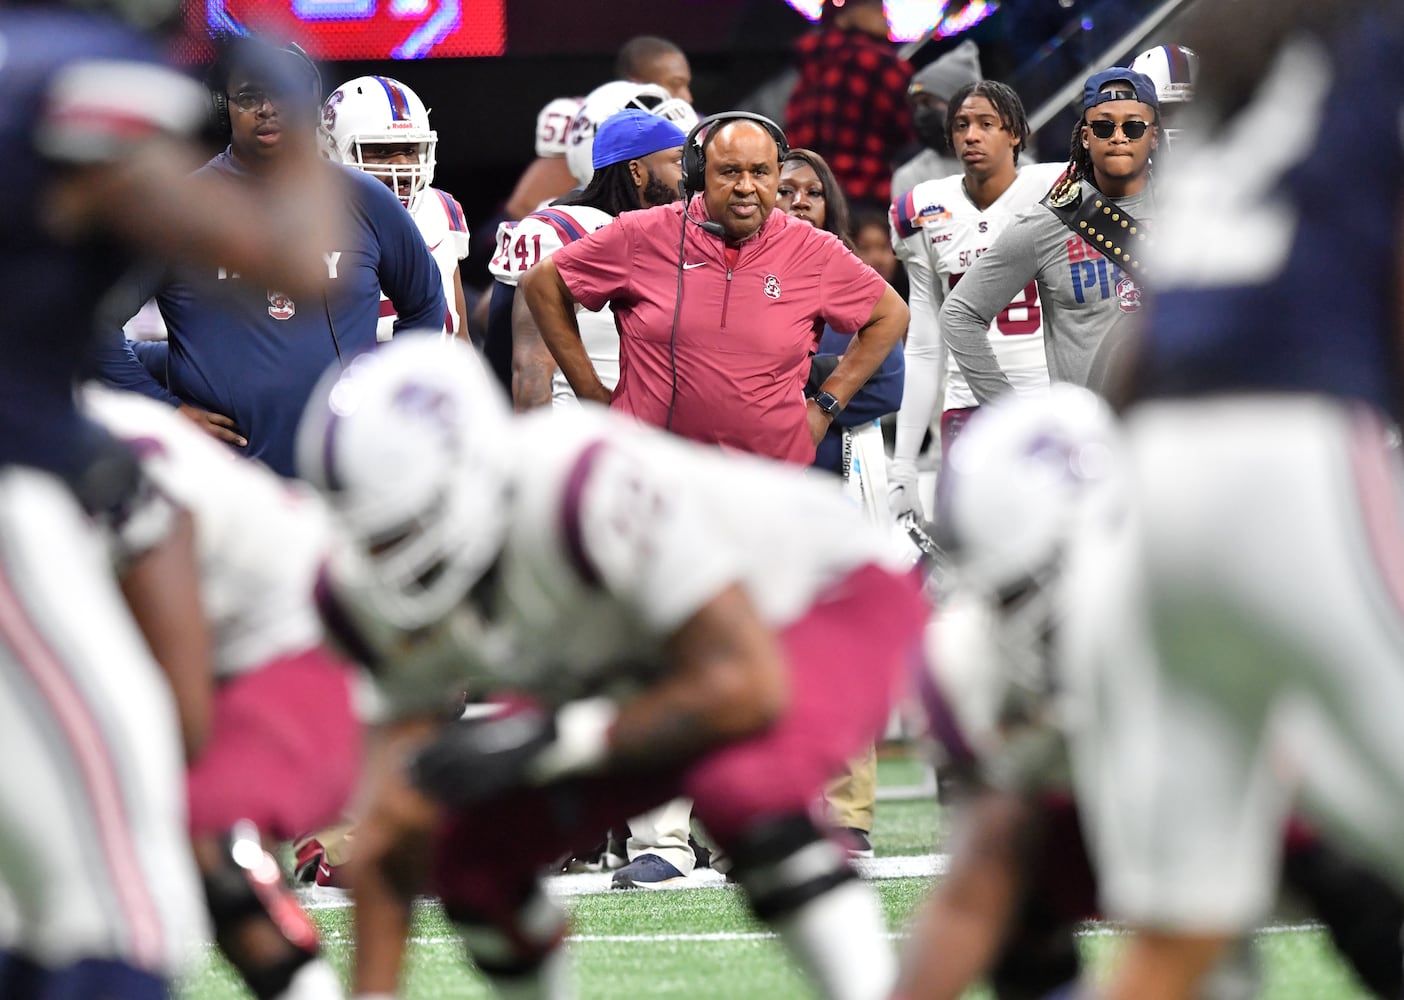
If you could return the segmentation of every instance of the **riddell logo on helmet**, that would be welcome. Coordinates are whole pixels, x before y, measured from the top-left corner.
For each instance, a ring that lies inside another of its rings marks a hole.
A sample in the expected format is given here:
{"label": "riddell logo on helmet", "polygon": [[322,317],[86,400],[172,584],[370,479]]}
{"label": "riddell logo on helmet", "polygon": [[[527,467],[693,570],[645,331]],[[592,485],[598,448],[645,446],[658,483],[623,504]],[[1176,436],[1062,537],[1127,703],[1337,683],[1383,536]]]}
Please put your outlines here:
{"label": "riddell logo on helmet", "polygon": [[414,122],[410,121],[396,121],[391,123],[390,128],[392,129],[412,129],[416,127]]}

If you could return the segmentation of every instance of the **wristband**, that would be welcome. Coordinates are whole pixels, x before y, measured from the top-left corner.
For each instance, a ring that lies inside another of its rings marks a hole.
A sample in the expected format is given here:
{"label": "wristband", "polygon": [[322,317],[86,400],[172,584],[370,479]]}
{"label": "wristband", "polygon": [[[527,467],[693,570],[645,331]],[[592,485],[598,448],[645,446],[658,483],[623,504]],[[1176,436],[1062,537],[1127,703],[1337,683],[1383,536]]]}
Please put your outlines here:
{"label": "wristband", "polygon": [[555,718],[556,738],[529,764],[528,772],[533,781],[542,784],[570,775],[587,773],[599,770],[608,756],[611,731],[618,713],[618,706],[611,698],[598,697],[569,702],[557,711]]}

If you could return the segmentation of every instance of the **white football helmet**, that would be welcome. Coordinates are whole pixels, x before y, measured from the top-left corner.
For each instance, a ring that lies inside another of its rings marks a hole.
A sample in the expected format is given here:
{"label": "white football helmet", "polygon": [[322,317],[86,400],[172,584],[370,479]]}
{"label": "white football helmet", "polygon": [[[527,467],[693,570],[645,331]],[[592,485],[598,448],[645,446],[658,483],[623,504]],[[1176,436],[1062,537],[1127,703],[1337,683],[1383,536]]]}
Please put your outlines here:
{"label": "white football helmet", "polygon": [[[436,160],[437,134],[430,126],[428,109],[412,90],[396,80],[381,76],[362,76],[346,82],[331,93],[323,103],[320,131],[328,158],[360,169],[380,179],[394,190],[411,213],[417,210],[432,182]],[[364,156],[365,147],[377,145],[402,145],[411,143],[417,145],[417,162],[406,164],[383,164],[367,162]]]}
{"label": "white football helmet", "polygon": [[540,158],[559,158],[565,156],[571,127],[577,113],[583,105],[583,99],[575,97],[560,97],[552,100],[538,112],[535,145],[536,155]]}
{"label": "white football helmet", "polygon": [[1057,687],[1050,668],[1048,643],[1059,620],[1058,584],[1064,555],[1087,511],[1114,512],[1122,495],[1120,444],[1114,416],[1103,399],[1081,387],[1056,382],[1045,397],[1006,396],[981,408],[953,443],[937,491],[937,530],[950,561],[949,589],[927,642],[932,676],[966,742],[979,753],[1003,741],[1022,725],[1040,722]]}
{"label": "white football helmet", "polygon": [[674,98],[660,85],[619,80],[602,85],[589,94],[573,120],[566,147],[567,164],[573,177],[582,185],[588,184],[593,176],[592,155],[594,138],[599,126],[608,118],[626,108],[637,108],[670,120],[687,133],[697,123],[698,117],[690,105],[678,98]]}
{"label": "white football helmet", "polygon": [[1058,558],[1081,505],[1093,491],[1106,489],[1120,474],[1118,429],[1107,403],[1087,389],[1058,382],[1042,397],[1007,396],[980,409],[952,446],[937,492],[937,531],[962,585],[997,598],[1041,580]]}
{"label": "white football helmet", "polygon": [[299,474],[325,494],[370,570],[365,600],[388,621],[405,630],[434,624],[458,604],[496,557],[506,533],[512,453],[511,412],[502,394],[470,348],[458,340],[422,335],[400,336],[377,350],[357,357],[344,371],[330,370],[315,389],[300,424],[297,444]]}
{"label": "white football helmet", "polygon": [[1130,68],[1146,75],[1155,85],[1162,123],[1162,133],[1172,144],[1182,130],[1174,125],[1184,107],[1193,102],[1198,71],[1198,56],[1190,49],[1180,45],[1161,45],[1141,53],[1133,61]]}

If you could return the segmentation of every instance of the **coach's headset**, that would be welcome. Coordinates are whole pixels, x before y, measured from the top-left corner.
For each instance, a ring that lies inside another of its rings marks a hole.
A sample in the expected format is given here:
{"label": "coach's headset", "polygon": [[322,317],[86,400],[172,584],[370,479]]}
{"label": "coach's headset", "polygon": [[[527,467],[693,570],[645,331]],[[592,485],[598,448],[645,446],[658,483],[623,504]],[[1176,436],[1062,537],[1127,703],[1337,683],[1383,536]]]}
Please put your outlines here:
{"label": "coach's headset", "polygon": [[778,149],[778,158],[781,162],[789,152],[789,145],[783,130],[771,119],[755,113],[740,111],[731,111],[705,117],[692,128],[685,139],[682,161],[682,191],[684,199],[701,192],[705,186],[706,149],[718,128],[713,127],[735,121],[751,121],[761,126],[776,142]]}
{"label": "coach's headset", "polygon": [[[205,84],[210,94],[212,127],[220,139],[227,142],[232,134],[232,126],[227,89],[231,72],[246,54],[255,53],[253,57],[258,57],[252,46],[263,44],[254,39],[243,37],[228,41],[204,78]],[[294,41],[282,47],[269,49],[271,53],[290,54],[296,58],[296,72],[305,75],[310,90],[314,109],[320,106],[323,86],[321,75],[315,63],[304,49]]]}
{"label": "coach's headset", "polygon": [[683,221],[679,244],[675,306],[670,334],[671,394],[664,428],[670,430],[677,396],[678,376],[675,353],[677,327],[682,303],[686,226],[690,222],[711,235],[721,238],[725,233],[721,224],[711,220],[702,221],[692,218],[688,209],[688,201],[705,188],[706,154],[707,146],[722,125],[736,121],[750,121],[762,127],[777,144],[777,163],[783,162],[790,149],[785,133],[773,120],[758,114],[742,111],[729,111],[702,118],[688,133],[683,144],[681,191]]}

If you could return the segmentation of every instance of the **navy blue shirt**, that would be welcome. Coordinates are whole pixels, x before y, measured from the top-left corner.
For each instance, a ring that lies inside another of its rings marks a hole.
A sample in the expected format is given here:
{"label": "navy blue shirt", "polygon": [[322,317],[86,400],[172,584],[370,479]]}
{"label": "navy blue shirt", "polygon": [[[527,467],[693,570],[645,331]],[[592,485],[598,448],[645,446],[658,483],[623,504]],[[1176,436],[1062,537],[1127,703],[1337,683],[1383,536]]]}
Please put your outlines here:
{"label": "navy blue shirt", "polygon": [[[881,364],[835,418],[824,438],[818,444],[812,466],[842,474],[843,429],[865,424],[899,410],[903,396],[905,361],[903,343],[899,340]],[[826,325],[814,359],[840,358],[852,341],[852,337],[838,333]]]}
{"label": "navy blue shirt", "polygon": [[1173,190],[1196,189],[1192,201],[1166,202],[1156,287],[1134,383],[1143,397],[1235,392],[1309,392],[1369,403],[1391,419],[1399,417],[1398,298],[1400,213],[1404,203],[1404,19],[1396,12],[1367,14],[1341,27],[1328,50],[1315,43],[1309,56],[1271,76],[1208,153],[1176,158]]}
{"label": "navy blue shirt", "polygon": [[[293,476],[296,428],[312,388],[329,366],[375,347],[382,288],[399,314],[394,330],[442,330],[447,309],[439,270],[410,214],[383,183],[357,170],[327,163],[329,181],[345,185],[347,212],[341,249],[326,255],[330,283],[325,293],[296,299],[228,273],[188,274],[167,282],[155,295],[170,336],[165,393],[125,345],[110,341],[102,359],[102,376],[105,382],[230,416],[249,443],[242,453],[258,458],[283,475]],[[203,168],[247,177],[227,149]]]}
{"label": "navy blue shirt", "polygon": [[[60,8],[0,8],[0,158],[5,163],[5,182],[0,187],[0,295],[6,303],[0,325],[0,463],[32,464],[75,481],[106,438],[76,412],[72,387],[88,362],[97,305],[133,261],[117,244],[95,237],[70,242],[53,237],[40,220],[52,184],[71,165],[100,165],[120,158],[130,146],[160,132],[198,128],[203,113],[191,101],[205,100],[194,83],[165,68],[147,41],[114,20]],[[140,88],[130,85],[132,67],[146,73]]]}

